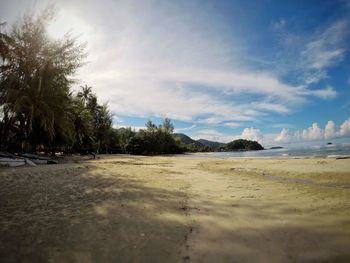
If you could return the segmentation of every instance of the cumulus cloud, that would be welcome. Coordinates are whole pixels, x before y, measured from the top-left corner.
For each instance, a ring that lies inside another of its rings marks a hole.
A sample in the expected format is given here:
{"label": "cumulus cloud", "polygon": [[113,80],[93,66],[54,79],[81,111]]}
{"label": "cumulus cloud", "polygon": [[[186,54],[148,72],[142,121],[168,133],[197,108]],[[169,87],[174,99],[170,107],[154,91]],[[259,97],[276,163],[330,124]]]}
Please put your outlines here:
{"label": "cumulus cloud", "polygon": [[261,141],[263,137],[261,131],[258,129],[256,129],[252,127],[250,128],[245,128],[242,133],[240,137],[240,138],[250,140],[259,141],[259,142]]}
{"label": "cumulus cloud", "polygon": [[317,123],[313,123],[312,126],[304,130],[303,130],[302,134],[302,138],[305,140],[319,140],[323,138],[323,132],[320,127],[319,127]]}
{"label": "cumulus cloud", "polygon": [[342,136],[346,136],[350,135],[350,118],[345,121],[344,122],[340,127],[339,135]]}
{"label": "cumulus cloud", "polygon": [[330,120],[331,121],[328,121],[325,127],[324,135],[325,139],[327,139],[334,138],[336,135],[335,127],[335,123],[334,122]]}
{"label": "cumulus cloud", "polygon": [[279,133],[275,139],[276,142],[282,142],[286,143],[290,142],[294,139],[294,135],[287,129],[289,128],[283,128],[280,133]]}
{"label": "cumulus cloud", "polygon": [[315,140],[330,139],[340,137],[345,137],[350,136],[350,118],[343,122],[337,131],[336,126],[332,120],[328,121],[324,129],[320,128],[317,123],[313,123],[311,127],[308,128],[301,131],[291,132],[286,128],[283,128],[279,134],[275,137],[274,141],[277,142],[285,143],[303,141],[310,141]]}

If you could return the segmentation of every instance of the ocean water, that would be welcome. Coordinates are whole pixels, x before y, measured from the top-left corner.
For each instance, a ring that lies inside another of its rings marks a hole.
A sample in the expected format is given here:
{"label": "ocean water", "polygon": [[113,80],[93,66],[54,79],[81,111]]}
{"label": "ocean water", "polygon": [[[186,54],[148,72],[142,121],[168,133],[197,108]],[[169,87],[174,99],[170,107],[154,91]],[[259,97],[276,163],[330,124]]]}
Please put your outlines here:
{"label": "ocean water", "polygon": [[279,157],[283,158],[304,157],[336,157],[345,156],[350,157],[350,138],[342,139],[334,139],[330,141],[333,144],[328,144],[328,142],[318,142],[296,143],[294,144],[280,145],[284,148],[280,149],[269,149],[258,151],[232,152],[220,152],[198,153],[191,155],[196,158],[217,157],[221,158],[238,157]]}

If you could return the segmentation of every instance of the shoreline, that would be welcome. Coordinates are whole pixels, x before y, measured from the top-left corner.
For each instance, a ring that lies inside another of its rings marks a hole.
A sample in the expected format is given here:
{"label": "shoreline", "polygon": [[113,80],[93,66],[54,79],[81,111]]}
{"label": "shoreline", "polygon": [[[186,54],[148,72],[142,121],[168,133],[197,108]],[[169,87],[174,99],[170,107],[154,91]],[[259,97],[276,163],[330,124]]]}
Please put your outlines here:
{"label": "shoreline", "polygon": [[[196,153],[193,153],[183,154],[183,156],[188,156],[205,157],[212,158],[227,159],[231,158],[233,159],[237,158],[238,159],[305,159],[309,159],[326,158],[335,159],[339,158],[350,159],[350,154],[322,155],[304,155],[306,156],[298,155],[285,155],[257,156],[233,156],[229,154],[225,155],[224,154],[220,155],[214,155],[217,153],[222,153],[220,152],[209,152],[205,153],[200,152]],[[180,158],[182,154],[179,154]],[[237,152],[232,152],[235,153]]]}

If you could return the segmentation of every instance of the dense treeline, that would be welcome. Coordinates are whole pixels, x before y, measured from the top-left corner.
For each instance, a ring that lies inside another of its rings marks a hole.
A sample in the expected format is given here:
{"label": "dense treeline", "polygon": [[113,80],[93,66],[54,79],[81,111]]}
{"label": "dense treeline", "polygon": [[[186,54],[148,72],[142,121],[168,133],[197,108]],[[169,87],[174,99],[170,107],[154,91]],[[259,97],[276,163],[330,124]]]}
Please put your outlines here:
{"label": "dense treeline", "polygon": [[146,129],[141,129],[131,140],[129,144],[128,152],[134,154],[164,154],[181,153],[186,149],[181,146],[179,141],[174,138],[173,133],[174,127],[171,123],[169,119],[166,118],[162,125],[157,126],[149,120],[146,125]]}
{"label": "dense treeline", "polygon": [[[86,153],[90,152],[107,153],[124,153],[147,154],[175,153],[183,151],[172,135],[174,128],[169,119],[165,119],[163,124],[158,127],[151,122],[146,123],[147,128],[137,133],[128,128],[116,129],[112,128],[112,117],[107,104],[100,104],[91,87],[85,85],[76,93],[72,92],[72,85],[75,84],[73,77],[79,67],[83,65],[86,56],[85,45],[78,43],[77,39],[68,34],[61,39],[52,39],[48,34],[46,29],[48,24],[53,18],[53,12],[47,10],[37,17],[26,16],[15,24],[10,31],[0,32],[0,151],[19,152],[29,152],[42,151],[54,153],[58,151]],[[6,26],[2,24],[0,28]]]}

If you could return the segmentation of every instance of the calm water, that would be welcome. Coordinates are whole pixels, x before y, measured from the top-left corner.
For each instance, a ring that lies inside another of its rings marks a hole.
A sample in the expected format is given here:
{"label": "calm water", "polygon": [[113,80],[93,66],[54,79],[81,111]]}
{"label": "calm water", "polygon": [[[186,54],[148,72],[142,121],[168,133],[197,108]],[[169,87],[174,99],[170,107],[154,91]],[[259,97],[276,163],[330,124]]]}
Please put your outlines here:
{"label": "calm water", "polygon": [[346,156],[350,156],[350,137],[345,139],[335,139],[331,141],[332,143],[331,145],[327,145],[327,142],[312,142],[283,145],[284,149],[270,149],[259,151],[235,152],[219,152],[203,153],[193,154],[192,156],[197,158],[214,157],[228,158],[229,157],[323,157]]}

